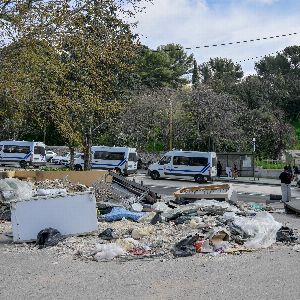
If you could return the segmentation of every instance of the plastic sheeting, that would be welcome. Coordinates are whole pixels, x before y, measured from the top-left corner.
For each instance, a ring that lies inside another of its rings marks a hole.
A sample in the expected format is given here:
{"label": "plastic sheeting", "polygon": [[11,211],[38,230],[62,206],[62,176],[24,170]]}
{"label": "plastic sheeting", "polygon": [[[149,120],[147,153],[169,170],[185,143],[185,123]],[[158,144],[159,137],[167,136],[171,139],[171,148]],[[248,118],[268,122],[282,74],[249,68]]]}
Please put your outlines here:
{"label": "plastic sheeting", "polygon": [[122,220],[123,218],[128,219],[135,221],[137,221],[146,214],[143,212],[132,212],[127,210],[123,208],[118,207],[114,207],[111,211],[111,212],[103,216],[105,221],[108,222]]}
{"label": "plastic sheeting", "polygon": [[105,260],[109,261],[118,256],[126,254],[122,247],[115,243],[112,243],[108,244],[97,244],[96,247],[96,252],[97,252],[94,257],[97,261],[101,261]]}
{"label": "plastic sheeting", "polygon": [[222,208],[226,211],[231,212],[239,212],[240,210],[236,207],[232,205],[231,206],[228,202],[222,201],[222,202],[214,200],[210,200],[202,199],[203,200],[198,200],[191,204],[201,208],[212,207],[218,207]]}
{"label": "plastic sheeting", "polygon": [[24,181],[14,178],[8,178],[0,180],[0,190],[3,196],[3,201],[6,202],[22,200],[30,199],[33,195],[33,187],[32,183]]}
{"label": "plastic sheeting", "polygon": [[235,216],[235,217],[231,216],[232,222],[233,225],[238,228],[246,234],[244,235],[250,236],[244,244],[247,248],[252,248],[256,249],[269,247],[276,242],[276,236],[279,229],[281,228],[282,224],[274,220],[273,216],[267,212],[258,212],[255,216],[250,218],[242,217]]}

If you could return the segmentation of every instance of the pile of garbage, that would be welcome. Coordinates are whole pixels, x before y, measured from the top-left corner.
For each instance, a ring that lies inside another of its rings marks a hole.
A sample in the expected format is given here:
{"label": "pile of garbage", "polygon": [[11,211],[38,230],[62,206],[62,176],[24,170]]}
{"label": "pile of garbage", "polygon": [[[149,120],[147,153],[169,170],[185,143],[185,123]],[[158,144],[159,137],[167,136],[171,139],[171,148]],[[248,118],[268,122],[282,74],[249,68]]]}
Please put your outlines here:
{"label": "pile of garbage", "polygon": [[[273,216],[269,212],[261,210],[261,206],[255,210],[248,206],[238,204],[234,205],[228,203],[211,200],[199,200],[192,204],[173,208],[169,208],[169,203],[159,202],[153,207],[154,211],[150,212],[141,212],[131,211],[121,207],[114,207],[100,210],[98,230],[88,235],[82,236],[63,237],[54,229],[44,230],[38,235],[36,244],[29,244],[21,247],[27,247],[31,251],[46,247],[47,251],[56,252],[59,256],[70,255],[85,260],[108,261],[114,259],[123,261],[135,259],[150,259],[154,258],[167,259],[197,255],[226,255],[252,251],[263,248],[268,248],[277,242],[292,245],[299,245],[298,232],[282,225],[274,220]],[[41,240],[42,235],[48,237]]]}
{"label": "pile of garbage", "polygon": [[[195,255],[215,255],[241,253],[269,247],[276,243],[284,243],[297,246],[299,242],[298,232],[287,227],[276,221],[268,211],[270,207],[254,203],[250,204],[228,201],[221,201],[202,199],[193,199],[189,201],[171,197],[160,199],[154,196],[155,202],[145,196],[145,192],[139,195],[132,192],[132,185],[128,191],[125,186],[121,188],[118,184],[100,181],[93,188],[96,195],[97,203],[98,230],[87,235],[70,237],[64,236],[55,228],[42,228],[38,234],[35,244],[27,244],[16,248],[29,249],[33,252],[45,247],[45,251],[53,251],[60,255],[70,255],[88,260],[105,261],[115,259],[124,260],[159,257],[165,259],[170,259],[174,257],[185,257]],[[30,194],[30,185],[32,194],[47,195],[55,192],[60,193],[80,192],[90,190],[90,188],[80,185],[74,185],[65,180],[39,182],[34,185],[28,182],[26,197]],[[148,196],[150,191],[146,191]]]}

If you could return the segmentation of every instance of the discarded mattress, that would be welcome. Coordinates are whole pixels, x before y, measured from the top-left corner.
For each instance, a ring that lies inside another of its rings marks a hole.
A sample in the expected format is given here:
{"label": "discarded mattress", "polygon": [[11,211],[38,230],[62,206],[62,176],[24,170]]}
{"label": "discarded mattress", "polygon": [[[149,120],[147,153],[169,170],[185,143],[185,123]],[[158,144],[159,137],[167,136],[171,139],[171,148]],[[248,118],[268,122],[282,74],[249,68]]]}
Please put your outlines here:
{"label": "discarded mattress", "polygon": [[236,194],[233,190],[231,186],[231,185],[226,184],[222,184],[220,185],[195,186],[183,188],[175,192],[174,195],[176,198],[187,199],[213,199],[226,201],[230,200],[235,201],[236,199]]}
{"label": "discarded mattress", "polygon": [[30,199],[24,200],[13,201],[10,203],[12,227],[13,231],[13,241],[18,242],[32,241],[36,240],[38,233],[42,230],[49,227],[57,229],[62,235],[83,234],[97,230],[96,198],[92,192],[80,192],[64,195],[55,195],[31,197]]}

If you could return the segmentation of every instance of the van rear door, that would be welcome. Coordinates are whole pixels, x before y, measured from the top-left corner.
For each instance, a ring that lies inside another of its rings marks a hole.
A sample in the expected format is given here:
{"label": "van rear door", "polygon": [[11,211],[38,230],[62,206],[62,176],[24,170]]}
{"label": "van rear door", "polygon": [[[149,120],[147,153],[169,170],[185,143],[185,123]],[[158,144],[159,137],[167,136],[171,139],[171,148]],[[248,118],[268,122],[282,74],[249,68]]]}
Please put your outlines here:
{"label": "van rear door", "polygon": [[35,163],[39,163],[43,162],[43,164],[46,160],[45,155],[45,146],[37,144],[34,145],[33,154],[33,158],[32,162],[33,164]]}

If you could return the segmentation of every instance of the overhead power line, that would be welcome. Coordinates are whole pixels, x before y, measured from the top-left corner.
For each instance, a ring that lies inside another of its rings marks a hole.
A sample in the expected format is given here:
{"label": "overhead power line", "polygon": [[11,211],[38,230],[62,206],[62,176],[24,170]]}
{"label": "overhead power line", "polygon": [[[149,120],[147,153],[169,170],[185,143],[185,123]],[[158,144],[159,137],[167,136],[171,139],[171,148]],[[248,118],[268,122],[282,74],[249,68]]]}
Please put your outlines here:
{"label": "overhead power line", "polygon": [[253,60],[262,58],[272,55],[278,54],[282,52],[284,50],[280,50],[280,51],[273,52],[266,55],[257,56],[241,60],[237,61],[236,62],[236,63],[240,63]]}
{"label": "overhead power line", "polygon": [[[278,35],[271,36],[258,38],[251,39],[232,42],[220,43],[208,45],[203,45],[191,47],[175,48],[175,51],[176,50],[181,51],[182,49],[187,50],[197,49],[206,48],[210,48],[223,46],[232,45],[236,45],[245,43],[249,43],[254,42],[266,40],[278,38],[292,36],[297,35],[300,33],[298,32],[293,32],[295,33],[290,33]],[[173,51],[174,49],[163,49],[162,50],[167,52],[169,51]],[[161,51],[161,50],[151,50],[155,52]]]}

